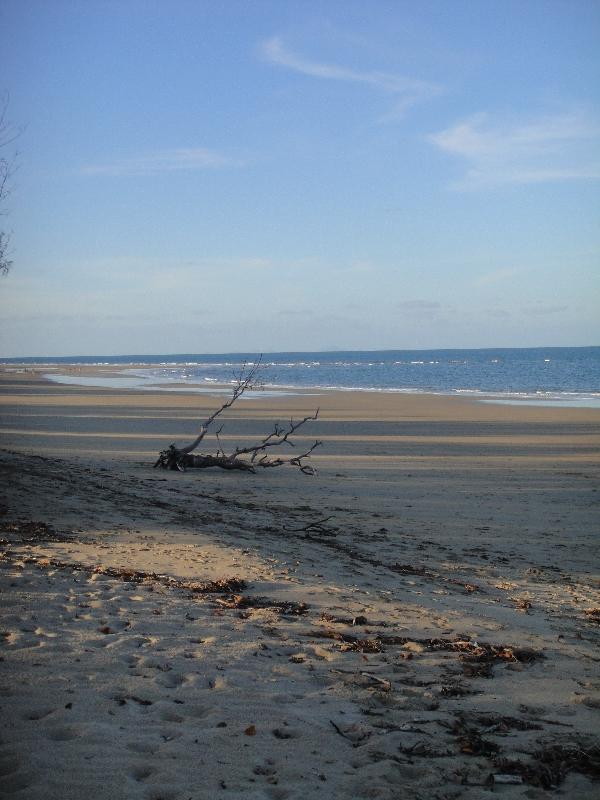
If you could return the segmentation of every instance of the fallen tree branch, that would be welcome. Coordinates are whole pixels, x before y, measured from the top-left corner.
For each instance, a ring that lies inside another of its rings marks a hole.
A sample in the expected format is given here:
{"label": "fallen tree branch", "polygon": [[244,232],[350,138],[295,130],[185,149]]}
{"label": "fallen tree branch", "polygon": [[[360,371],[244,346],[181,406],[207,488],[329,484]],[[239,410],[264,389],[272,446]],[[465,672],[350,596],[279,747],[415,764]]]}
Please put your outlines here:
{"label": "fallen tree branch", "polygon": [[323,443],[317,439],[308,450],[299,455],[269,458],[268,451],[272,448],[284,445],[296,447],[291,437],[307,422],[318,420],[319,408],[314,413],[296,422],[291,418],[289,425],[283,427],[276,423],[273,430],[257,443],[242,447],[237,447],[230,453],[226,453],[219,436],[223,426],[216,430],[217,450],[214,454],[194,453],[204,439],[210,427],[221,414],[228,409],[247,391],[260,388],[258,375],[262,362],[262,355],[249,368],[244,364],[236,378],[231,397],[201,423],[200,431],[193,441],[183,446],[177,446],[174,442],[166,449],[160,452],[154,466],[166,469],[184,471],[189,468],[201,468],[218,467],[225,470],[237,470],[255,473],[258,468],[270,468],[282,466],[286,464],[296,467],[304,474],[313,475],[317,473],[315,467],[305,462],[315,450]]}

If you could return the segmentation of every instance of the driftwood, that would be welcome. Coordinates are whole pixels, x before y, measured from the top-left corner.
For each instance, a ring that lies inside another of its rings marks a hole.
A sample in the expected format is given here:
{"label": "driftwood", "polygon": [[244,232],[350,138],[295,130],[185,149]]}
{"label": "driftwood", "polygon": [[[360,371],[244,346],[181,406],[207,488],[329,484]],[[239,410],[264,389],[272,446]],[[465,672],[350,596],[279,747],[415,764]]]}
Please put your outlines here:
{"label": "driftwood", "polygon": [[261,387],[257,378],[261,363],[262,356],[256,362],[248,367],[244,365],[238,375],[230,398],[224,403],[202,423],[198,434],[194,440],[186,445],[178,446],[173,443],[166,449],[160,452],[154,467],[166,469],[184,471],[189,468],[202,468],[217,467],[227,470],[237,470],[255,473],[258,468],[271,468],[289,464],[298,468],[302,473],[312,475],[316,474],[316,468],[304,461],[323,443],[317,440],[310,448],[301,454],[287,457],[269,457],[269,452],[272,448],[284,445],[295,446],[291,437],[306,423],[318,419],[319,408],[314,413],[296,422],[292,419],[287,426],[283,427],[276,423],[272,431],[257,443],[244,447],[236,447],[232,452],[226,453],[219,438],[222,427],[215,431],[218,446],[216,454],[195,453],[214,422],[221,414],[232,406],[247,391]]}

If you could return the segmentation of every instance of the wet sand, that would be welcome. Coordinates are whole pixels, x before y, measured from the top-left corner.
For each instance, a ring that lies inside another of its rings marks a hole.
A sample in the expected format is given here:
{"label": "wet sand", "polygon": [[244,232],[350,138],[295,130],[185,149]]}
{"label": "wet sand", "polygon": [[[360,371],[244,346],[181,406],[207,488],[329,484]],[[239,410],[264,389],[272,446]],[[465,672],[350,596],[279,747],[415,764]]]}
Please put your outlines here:
{"label": "wet sand", "polygon": [[247,444],[281,422],[321,409],[319,420],[302,429],[298,448],[323,440],[312,461],[319,475],[310,478],[289,467],[246,474],[209,470],[168,473],[151,469],[158,450],[193,438],[199,421],[221,402],[212,396],[67,386],[50,383],[34,371],[0,373],[2,593],[0,796],[39,798],[136,798],[174,800],[214,798],[481,798],[494,792],[506,797],[597,797],[599,688],[600,579],[598,565],[600,410],[507,406],[429,395],[339,392],[243,399],[227,413],[221,439],[226,444]]}

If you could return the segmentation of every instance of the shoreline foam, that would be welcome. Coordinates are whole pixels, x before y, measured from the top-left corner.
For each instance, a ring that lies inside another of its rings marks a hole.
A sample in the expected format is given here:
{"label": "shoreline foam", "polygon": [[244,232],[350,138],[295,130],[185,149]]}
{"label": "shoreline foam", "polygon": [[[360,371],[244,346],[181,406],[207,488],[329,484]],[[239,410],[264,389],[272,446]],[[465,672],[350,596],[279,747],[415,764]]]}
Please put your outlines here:
{"label": "shoreline foam", "polygon": [[[541,391],[531,393],[510,391],[500,392],[458,388],[446,391],[437,391],[417,388],[369,387],[331,385],[297,386],[290,384],[279,384],[265,383],[260,393],[264,396],[304,395],[321,392],[358,392],[421,395],[426,394],[445,397],[461,396],[470,397],[480,402],[506,404],[520,404],[563,407],[590,408],[600,408],[600,393]],[[227,391],[232,384],[222,383],[215,379],[184,379],[175,376],[171,385],[164,383],[165,376],[155,376],[143,373],[152,370],[133,369],[124,367],[120,375],[70,375],[51,373],[42,374],[45,379],[61,384],[115,389],[126,388],[147,391],[187,392],[201,394],[220,395]],[[245,395],[246,400],[254,398],[257,393]]]}

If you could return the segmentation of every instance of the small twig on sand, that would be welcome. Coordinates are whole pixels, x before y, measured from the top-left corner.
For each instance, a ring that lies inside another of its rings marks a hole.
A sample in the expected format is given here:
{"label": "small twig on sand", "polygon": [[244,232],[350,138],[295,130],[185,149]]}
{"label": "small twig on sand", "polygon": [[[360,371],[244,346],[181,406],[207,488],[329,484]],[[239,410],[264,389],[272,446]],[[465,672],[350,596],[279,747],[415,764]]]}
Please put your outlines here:
{"label": "small twig on sand", "polygon": [[391,681],[381,678],[374,674],[369,672],[362,671],[360,674],[379,684],[382,690],[386,692],[390,691],[392,687]]}
{"label": "small twig on sand", "polygon": [[361,745],[364,741],[370,737],[370,733],[365,732],[359,733],[358,737],[349,735],[345,732],[332,720],[330,720],[330,723],[338,734],[344,738],[351,743],[353,747],[357,747]]}
{"label": "small twig on sand", "polygon": [[284,530],[287,532],[317,532],[326,535],[334,535],[334,529],[323,524],[334,517],[331,515],[324,518],[311,522],[306,525],[299,527],[290,527],[284,526]]}

